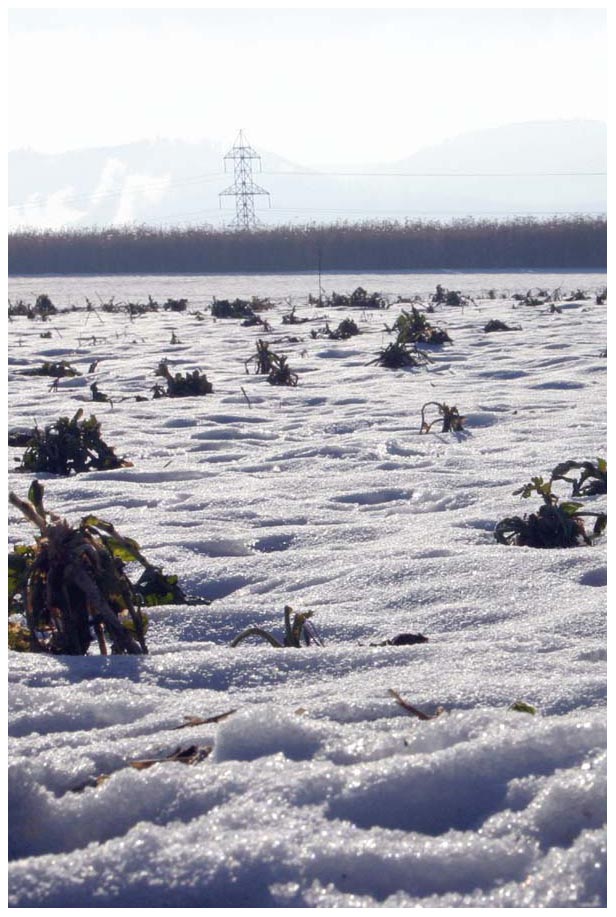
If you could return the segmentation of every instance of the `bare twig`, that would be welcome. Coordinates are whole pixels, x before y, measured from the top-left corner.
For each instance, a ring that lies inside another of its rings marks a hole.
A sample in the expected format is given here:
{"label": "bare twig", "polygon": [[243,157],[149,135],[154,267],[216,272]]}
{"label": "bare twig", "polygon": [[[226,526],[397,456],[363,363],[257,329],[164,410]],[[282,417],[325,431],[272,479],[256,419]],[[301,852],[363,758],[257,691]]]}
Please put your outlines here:
{"label": "bare twig", "polygon": [[174,753],[157,758],[138,760],[130,762],[130,766],[135,769],[140,770],[146,769],[156,764],[171,761],[192,765],[199,763],[209,756],[212,750],[212,746],[198,746],[195,745],[182,749],[178,747]]}
{"label": "bare twig", "polygon": [[402,698],[398,692],[390,688],[388,690],[390,695],[393,696],[399,705],[408,712],[423,721],[434,719],[445,712],[444,708],[438,707],[435,714],[429,715],[421,711]]}
{"label": "bare twig", "polygon": [[201,725],[208,724],[217,723],[227,718],[236,712],[237,712],[237,708],[232,709],[223,713],[206,718],[204,718],[193,716],[185,716],[185,722],[179,726],[172,728],[177,729],[190,728]]}

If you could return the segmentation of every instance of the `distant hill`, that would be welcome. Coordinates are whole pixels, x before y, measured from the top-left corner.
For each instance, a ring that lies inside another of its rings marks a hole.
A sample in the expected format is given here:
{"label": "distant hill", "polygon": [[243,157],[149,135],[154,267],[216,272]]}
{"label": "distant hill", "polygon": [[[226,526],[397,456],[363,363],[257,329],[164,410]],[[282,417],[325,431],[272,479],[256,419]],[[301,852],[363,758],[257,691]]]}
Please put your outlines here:
{"label": "distant hill", "polygon": [[[526,122],[464,134],[419,151],[400,161],[324,171],[308,169],[271,152],[261,150],[263,173],[254,179],[271,193],[271,211],[265,197],[257,200],[259,217],[264,224],[324,222],[365,219],[446,218],[471,215],[502,216],[519,213],[605,212],[606,208],[606,176],[578,173],[606,173],[606,125],[601,121]],[[117,146],[49,154],[20,149],[9,153],[9,227],[99,226],[138,223],[173,225],[228,222],[234,215],[234,199],[226,197],[221,211],[218,194],[233,181],[232,173],[223,174],[223,147],[208,141],[197,143],[160,139]],[[515,173],[543,173],[532,177]]]}

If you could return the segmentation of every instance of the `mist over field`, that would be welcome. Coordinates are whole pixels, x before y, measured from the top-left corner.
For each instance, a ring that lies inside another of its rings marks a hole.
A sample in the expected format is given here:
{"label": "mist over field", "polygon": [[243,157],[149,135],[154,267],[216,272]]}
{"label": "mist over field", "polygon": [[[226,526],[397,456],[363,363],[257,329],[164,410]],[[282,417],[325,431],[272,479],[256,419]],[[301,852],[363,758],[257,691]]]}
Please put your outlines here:
{"label": "mist over field", "polygon": [[[258,218],[263,225],[371,219],[449,219],[474,215],[485,218],[531,214],[537,217],[571,213],[602,214],[606,211],[606,124],[590,120],[567,120],[515,124],[462,134],[424,148],[399,161],[311,168],[283,157],[285,152],[260,149],[262,173],[255,162],[255,180],[270,193],[270,199],[257,200]],[[217,196],[234,177],[223,169],[223,156],[227,149],[211,141],[156,140],[46,155],[32,150],[13,150],[9,155],[9,227],[82,227],[133,224],[175,226],[203,223],[220,226],[234,219],[234,200]]]}

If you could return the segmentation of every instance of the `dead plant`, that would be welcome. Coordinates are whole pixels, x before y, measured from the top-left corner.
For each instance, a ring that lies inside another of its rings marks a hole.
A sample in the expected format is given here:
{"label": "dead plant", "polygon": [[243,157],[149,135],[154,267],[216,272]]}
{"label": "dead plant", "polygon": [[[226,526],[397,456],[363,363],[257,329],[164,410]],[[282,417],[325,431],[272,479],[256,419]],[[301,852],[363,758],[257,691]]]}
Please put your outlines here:
{"label": "dead plant", "polygon": [[[533,477],[531,481],[513,493],[527,499],[535,492],[543,498],[543,504],[537,512],[522,516],[507,517],[497,524],[494,533],[496,540],[501,544],[541,548],[558,548],[575,547],[581,544],[591,545],[594,539],[600,536],[607,526],[607,513],[583,511],[583,504],[571,501],[560,501],[559,497],[552,492],[552,481],[546,481],[541,477]],[[587,533],[584,517],[595,517],[592,533]]]}
{"label": "dead plant", "polygon": [[213,386],[208,380],[206,375],[201,373],[197,370],[184,374],[178,373],[172,375],[165,360],[162,360],[155,372],[156,376],[161,376],[167,381],[167,388],[166,392],[158,384],[154,388],[154,397],[186,397],[207,395],[213,393]]}
{"label": "dead plant", "polygon": [[287,361],[287,357],[283,356],[279,356],[276,364],[271,369],[267,378],[268,383],[272,385],[292,386],[293,387],[298,384],[298,375],[290,369]]}
{"label": "dead plant", "polygon": [[72,418],[62,417],[42,430],[37,427],[33,430],[20,464],[16,470],[28,473],[39,473],[43,472],[66,476],[96,470],[107,470],[122,467],[131,467],[132,463],[117,456],[112,448],[103,441],[100,431],[100,423],[93,414],[86,420],[83,416],[83,409],[79,409]]}
{"label": "dead plant", "polygon": [[43,503],[44,489],[38,481],[33,481],[26,501],[11,492],[8,499],[40,530],[34,545],[9,555],[9,604],[18,592],[22,596],[30,649],[54,654],[83,655],[88,651],[94,634],[102,654],[108,654],[107,640],[111,641],[111,653],[143,654],[147,652],[145,640],[146,620],[142,614],[134,590],[124,571],[123,558],[143,560],[135,542],[119,535],[111,525],[91,516],[85,517],[76,528],[55,514],[46,512]]}
{"label": "dead plant", "polygon": [[45,362],[39,367],[27,369],[22,371],[22,375],[35,376],[47,376],[56,378],[73,377],[79,376],[81,374],[65,360],[57,362]]}
{"label": "dead plant", "polygon": [[254,625],[246,629],[232,640],[231,646],[235,647],[244,640],[252,636],[256,636],[277,648],[289,647],[300,648],[303,642],[306,646],[313,644],[320,646],[324,645],[309,620],[315,612],[294,613],[290,606],[284,606],[284,625],[285,631],[282,641],[269,632],[262,628]]}
{"label": "dead plant", "polygon": [[425,314],[412,305],[411,312],[403,309],[391,328],[385,330],[396,332],[398,342],[403,344],[420,343],[436,345],[441,345],[445,343],[451,343],[451,338],[445,330],[431,325]]}
{"label": "dead plant", "polygon": [[413,368],[423,366],[431,361],[427,355],[418,350],[416,346],[411,346],[396,341],[391,343],[385,348],[380,351],[375,360],[369,361],[368,365],[378,364],[384,367],[392,369],[396,369],[409,367]]}
{"label": "dead plant", "polygon": [[[466,418],[460,414],[457,407],[450,407],[446,404],[432,401],[424,404],[421,410],[421,423],[420,434],[430,433],[434,425],[442,419],[442,427],[440,432],[444,433],[453,432],[463,432],[464,429],[463,424]],[[429,422],[426,419],[426,408],[435,407],[438,412],[438,416]]]}

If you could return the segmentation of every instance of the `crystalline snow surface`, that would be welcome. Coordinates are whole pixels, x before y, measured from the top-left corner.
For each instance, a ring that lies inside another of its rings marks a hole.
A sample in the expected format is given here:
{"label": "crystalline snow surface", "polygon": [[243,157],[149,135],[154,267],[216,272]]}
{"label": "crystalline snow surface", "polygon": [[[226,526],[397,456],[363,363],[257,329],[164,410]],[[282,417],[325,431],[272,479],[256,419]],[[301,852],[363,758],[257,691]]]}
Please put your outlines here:
{"label": "crystalline snow surface", "polygon": [[[379,316],[361,318],[362,335],[330,349],[315,340],[279,346],[301,378],[296,390],[275,390],[242,369],[259,333],[233,322],[199,323],[189,316],[147,315],[134,326],[109,316],[92,333],[109,339],[74,352],[68,344],[84,333],[80,314],[53,319],[68,346],[62,353],[82,370],[96,357],[103,391],[146,392],[159,359],[168,355],[179,369],[205,369],[216,391],[208,398],[95,406],[106,438],[135,468],[45,482],[48,506],[74,520],[93,510],[139,540],[151,559],[178,574],[187,589],[216,599],[210,608],[153,608],[148,659],[52,659],[12,654],[10,665],[11,906],[514,907],[605,906],[605,547],[547,552],[498,547],[490,534],[497,519],[529,510],[511,491],[566,458],[590,459],[605,453],[604,368],[605,310],[589,302],[556,316],[478,297],[481,287],[601,287],[604,277],[530,278],[458,278],[447,285],[477,293],[477,308],[441,310],[454,344],[434,353],[430,371],[393,372],[365,366],[384,340]],[[42,400],[40,379],[11,376],[10,426],[44,423],[88,405],[85,387],[62,383]],[[325,649],[277,650],[255,642],[230,650],[230,639],[251,623],[280,633],[283,604],[312,609]],[[187,295],[193,308],[203,308],[195,279],[154,280],[150,291],[128,292],[135,280],[45,280],[52,299],[98,293],[129,299]],[[418,436],[420,407],[434,399],[457,405],[468,420],[465,435]],[[160,756],[190,744],[213,746],[212,756],[196,767],[164,763],[142,772],[125,766],[132,759]],[[38,325],[17,319],[8,334],[23,338],[16,369],[45,359]],[[450,712],[425,723],[408,717],[388,694],[391,687],[428,713],[442,705]],[[366,646],[405,631],[426,633],[429,644],[400,648]],[[240,712],[219,723],[173,732],[187,715],[208,717],[234,708]],[[522,325],[526,334],[483,335],[482,327],[492,317]],[[269,292],[217,278],[216,294],[247,295]],[[10,540],[32,540],[28,525],[11,509]],[[537,717],[506,711],[517,698],[537,705]],[[115,329],[138,341],[128,350],[115,346]],[[97,787],[68,792],[99,774],[112,775]],[[412,279],[424,295],[443,278]],[[168,348],[171,326],[188,346]],[[11,486],[22,494],[28,481],[12,473]],[[394,280],[380,277],[361,283],[371,290]]]}

